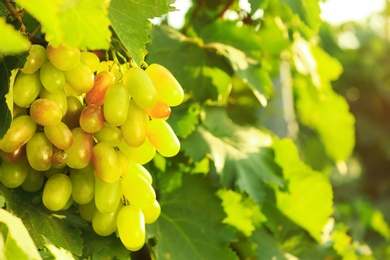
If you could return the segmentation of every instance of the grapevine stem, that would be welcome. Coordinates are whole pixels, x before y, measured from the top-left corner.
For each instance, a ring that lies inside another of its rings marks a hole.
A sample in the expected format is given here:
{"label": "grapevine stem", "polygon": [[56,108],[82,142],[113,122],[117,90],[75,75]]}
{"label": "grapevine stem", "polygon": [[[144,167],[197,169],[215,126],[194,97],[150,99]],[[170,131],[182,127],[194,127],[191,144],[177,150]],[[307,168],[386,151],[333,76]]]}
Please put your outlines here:
{"label": "grapevine stem", "polygon": [[7,9],[18,21],[21,25],[20,31],[24,34],[25,34],[26,28],[20,15],[23,11],[19,11],[12,6],[8,0],[1,0],[4,5]]}
{"label": "grapevine stem", "polygon": [[235,0],[230,0],[224,7],[222,11],[219,13],[218,18],[222,18],[225,12],[234,4]]}

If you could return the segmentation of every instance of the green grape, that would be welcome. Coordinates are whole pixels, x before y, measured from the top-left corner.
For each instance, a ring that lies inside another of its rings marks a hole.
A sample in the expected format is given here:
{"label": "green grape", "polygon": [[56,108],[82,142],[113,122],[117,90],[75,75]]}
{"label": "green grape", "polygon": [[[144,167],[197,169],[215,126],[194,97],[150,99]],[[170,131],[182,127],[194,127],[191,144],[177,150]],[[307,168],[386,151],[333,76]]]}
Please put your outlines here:
{"label": "green grape", "polygon": [[129,166],[130,162],[130,161],[126,155],[121,151],[120,150],[116,150],[117,155],[121,165],[121,170],[122,174],[121,177],[125,176],[128,171]]}
{"label": "green grape", "polygon": [[107,89],[115,83],[115,76],[111,72],[105,71],[101,72],[95,76],[94,80],[94,84],[92,88],[89,92],[86,93],[85,99],[87,104],[94,104],[98,106],[102,106],[104,102],[105,94],[106,96]]}
{"label": "green grape", "polygon": [[73,143],[73,136],[71,131],[65,123],[61,122],[58,123],[54,125],[44,127],[44,132],[46,136],[54,146],[60,149],[64,150],[69,148]]}
{"label": "green grape", "polygon": [[162,119],[153,119],[148,122],[148,138],[153,145],[160,154],[165,157],[172,157],[176,155],[180,150],[180,143],[176,135],[168,123]]}
{"label": "green grape", "polygon": [[123,178],[124,177],[128,174],[138,174],[143,177],[147,180],[149,184],[152,184],[153,180],[151,175],[147,169],[142,165],[134,162],[129,160],[127,170],[125,174],[123,174]]}
{"label": "green grape", "polygon": [[23,183],[27,176],[30,168],[26,157],[25,157],[20,160],[14,163],[9,163],[5,161],[2,162],[0,168],[0,180],[3,185],[8,188],[14,188],[18,187]]}
{"label": "green grape", "polygon": [[81,57],[80,50],[77,48],[73,48],[65,46],[61,46],[55,47],[51,44],[49,43],[46,48],[47,52],[47,56],[49,60],[54,66],[63,71],[68,71],[74,69],[80,62]]}
{"label": "green grape", "polygon": [[25,155],[25,145],[24,145],[12,152],[5,152],[1,150],[0,151],[0,156],[2,160],[7,162],[10,163],[14,163],[22,159]]}
{"label": "green grape", "polygon": [[80,100],[80,99],[74,96],[68,96],[67,99],[67,111],[65,115],[62,119],[63,122],[71,129],[78,127],[79,127],[79,118],[81,114],[83,109],[83,105]]}
{"label": "green grape", "polygon": [[115,83],[118,83],[120,79],[121,79],[123,75],[122,76],[121,70],[117,63],[114,61],[111,60],[107,61],[103,61],[99,63],[96,73],[99,74],[100,72],[107,71],[111,73],[115,76]]}
{"label": "green grape", "polygon": [[95,211],[97,211],[94,200],[92,200],[92,201],[86,204],[80,204],[79,207],[79,212],[81,217],[85,220],[89,222],[92,222],[93,216]]}
{"label": "green grape", "polygon": [[17,106],[16,104],[13,104],[13,109],[12,113],[13,111],[12,115],[13,113],[13,118],[15,118],[22,115],[27,115],[27,108]]}
{"label": "green grape", "polygon": [[166,119],[169,117],[171,112],[171,108],[165,103],[163,101],[159,100],[153,108],[145,110],[145,111],[149,117],[154,118]]}
{"label": "green grape", "polygon": [[96,172],[99,177],[103,180],[108,183],[112,183],[117,182],[122,174],[122,168],[121,163],[115,150],[109,143],[104,142],[100,142],[93,147],[92,156],[92,161]]}
{"label": "green grape", "polygon": [[98,131],[103,127],[105,120],[102,108],[93,104],[86,106],[83,110],[80,116],[79,121],[80,126],[85,132],[90,133],[94,133]]}
{"label": "green grape", "polygon": [[73,69],[68,71],[65,71],[65,77],[66,81],[72,88],[78,92],[85,93],[91,90],[93,86],[94,82],[94,75],[90,68],[85,64],[81,62]]}
{"label": "green grape", "polygon": [[57,68],[48,61],[46,61],[42,66],[40,70],[40,79],[43,86],[46,90],[52,93],[57,93],[55,92],[63,91],[65,83],[65,76],[63,71]]}
{"label": "green grape", "polygon": [[157,220],[161,213],[161,209],[160,205],[156,199],[152,204],[148,205],[145,207],[141,209],[144,216],[145,222],[147,224],[151,224],[155,222]]}
{"label": "green grape", "polygon": [[42,201],[46,208],[53,211],[58,211],[63,209],[67,203],[71,195],[72,191],[72,184],[70,178],[64,174],[58,173],[51,176],[46,182],[44,186],[42,197]]}
{"label": "green grape", "polygon": [[77,91],[71,87],[72,86],[68,83],[66,81],[64,87],[64,91],[67,97],[68,96],[73,96],[78,97],[82,95],[83,93],[79,91]]}
{"label": "green grape", "polygon": [[61,121],[62,117],[62,113],[61,109],[58,105],[58,104],[53,101],[48,99],[44,99],[40,98],[41,99],[37,99],[31,104],[30,109],[30,115],[33,120],[40,125],[45,126],[53,125],[58,123]]}
{"label": "green grape", "polygon": [[29,162],[32,168],[39,171],[44,171],[49,169],[52,164],[53,148],[52,144],[43,132],[38,132],[26,143],[26,154]]}
{"label": "green grape", "polygon": [[79,204],[86,204],[93,200],[94,196],[95,183],[94,170],[93,166],[90,163],[88,166],[82,169],[70,169],[70,177],[72,184],[72,196],[75,202]]}
{"label": "green grape", "polygon": [[134,100],[137,105],[143,109],[149,109],[153,108],[156,104],[158,100],[158,98],[155,87],[149,77],[143,69],[135,67],[133,67],[126,71],[123,77],[123,84],[127,87],[129,92],[131,96]]}
{"label": "green grape", "polygon": [[91,159],[93,143],[93,138],[91,134],[85,132],[81,128],[77,127],[77,128],[72,129],[73,140],[73,144],[69,148],[64,150],[67,156],[66,163],[70,168],[80,169],[86,167],[90,163]]}
{"label": "green grape", "polygon": [[140,208],[144,207],[151,204],[156,198],[156,194],[153,188],[149,182],[141,175],[136,172],[129,171],[122,179],[122,193],[130,203],[130,204]]}
{"label": "green grape", "polygon": [[21,188],[26,191],[29,192],[35,192],[41,189],[43,185],[44,181],[44,176],[43,172],[35,170],[32,168],[30,168],[28,172],[27,176],[23,183],[21,184]]}
{"label": "green grape", "polygon": [[156,150],[153,145],[152,145],[148,139],[146,139],[144,143],[141,146],[137,147],[132,147],[128,145],[122,140],[118,147],[129,159],[130,160],[140,164],[145,164],[152,160],[155,156]]}
{"label": "green grape", "polygon": [[103,236],[108,236],[115,232],[117,227],[117,216],[119,211],[121,207],[121,204],[119,203],[116,210],[112,212],[107,213],[103,213],[98,210],[95,211],[92,220],[92,225],[93,229],[98,235]]}
{"label": "green grape", "polygon": [[33,44],[30,49],[29,54],[23,68],[21,70],[22,72],[27,74],[31,74],[37,71],[47,59],[46,50],[43,46],[37,44]]}
{"label": "green grape", "polygon": [[5,152],[11,153],[15,151],[21,147],[29,141],[35,133],[37,128],[37,125],[32,118],[28,115],[23,115],[18,117],[17,117],[12,121],[10,126],[3,138],[1,142],[1,149]]}
{"label": "green grape", "polygon": [[99,131],[94,133],[94,136],[98,142],[105,142],[109,143],[114,147],[118,146],[122,139],[122,137],[121,130],[117,127],[105,122],[102,127]]}
{"label": "green grape", "polygon": [[21,73],[16,77],[13,88],[13,100],[16,105],[24,108],[29,106],[38,96],[40,92],[43,87],[40,80],[39,71],[32,74],[27,74]]}
{"label": "green grape", "polygon": [[82,51],[81,54],[81,62],[85,63],[88,66],[92,72],[94,72],[96,71],[98,67],[100,62],[99,58],[95,53],[87,51]]}
{"label": "green grape", "polygon": [[142,248],[145,243],[145,224],[144,217],[142,211],[138,208],[131,205],[127,205],[122,207],[119,211],[117,218],[117,226],[118,232],[120,239],[126,248],[131,251],[136,251]]}
{"label": "green grape", "polygon": [[95,203],[96,207],[100,212],[105,213],[113,212],[117,208],[118,204],[120,201],[122,193],[121,187],[121,183],[119,180],[113,183],[108,183],[101,179],[99,176],[95,175]]}
{"label": "green grape", "polygon": [[43,99],[46,99],[54,101],[59,107],[61,111],[62,116],[65,116],[67,112],[68,109],[67,104],[67,98],[64,91],[59,91],[55,93],[52,93],[48,91],[44,88],[42,88],[39,94],[39,97]]}
{"label": "green grape", "polygon": [[150,64],[145,71],[153,83],[160,101],[161,100],[169,106],[174,107],[172,106],[177,106],[183,102],[184,94],[183,90],[180,84],[170,71],[163,66],[159,64]]}
{"label": "green grape", "polygon": [[104,116],[107,122],[115,126],[118,126],[124,123],[127,117],[129,108],[130,100],[130,96],[126,87],[122,84],[115,84],[108,88],[105,96],[103,109],[104,111]]}
{"label": "green grape", "polygon": [[128,145],[134,147],[138,147],[144,143],[146,139],[146,131],[148,118],[144,110],[137,106],[135,102],[131,99],[130,103],[127,117],[125,122],[120,126],[123,139]]}
{"label": "green grape", "polygon": [[53,175],[59,173],[63,174],[67,172],[68,171],[68,167],[66,165],[58,166],[54,164],[51,165],[53,166],[49,169],[45,171],[43,171],[44,176],[48,178],[49,178]]}
{"label": "green grape", "polygon": [[74,201],[73,200],[72,196],[71,195],[63,208],[60,209],[62,210],[66,210],[72,206]]}

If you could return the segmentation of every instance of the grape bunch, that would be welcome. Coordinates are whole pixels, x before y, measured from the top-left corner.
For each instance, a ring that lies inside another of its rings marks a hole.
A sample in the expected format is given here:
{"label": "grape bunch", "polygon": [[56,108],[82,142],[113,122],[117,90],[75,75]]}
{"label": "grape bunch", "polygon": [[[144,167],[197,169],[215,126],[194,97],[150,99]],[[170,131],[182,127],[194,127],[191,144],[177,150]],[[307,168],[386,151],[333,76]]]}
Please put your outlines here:
{"label": "grape bunch", "polygon": [[42,192],[42,201],[45,207],[52,211],[64,210],[73,205],[77,205],[79,214],[87,221],[92,222],[93,231],[102,236],[107,236],[116,232],[127,249],[134,251],[138,250],[145,244],[145,224],[153,223],[159,217],[161,209],[152,186],[152,176],[143,165],[152,160],[157,152],[165,157],[175,156],[180,150],[179,140],[166,120],[170,115],[171,107],[180,105],[183,100],[183,90],[178,82],[166,68],[158,64],[140,67],[117,63],[111,60],[102,62],[95,53],[65,46],[53,46],[49,43],[46,48],[40,45],[32,45],[24,67],[17,72],[12,88],[13,104],[13,119],[9,129],[0,141],[1,162],[0,171],[0,182],[8,188],[20,187],[28,192]]}

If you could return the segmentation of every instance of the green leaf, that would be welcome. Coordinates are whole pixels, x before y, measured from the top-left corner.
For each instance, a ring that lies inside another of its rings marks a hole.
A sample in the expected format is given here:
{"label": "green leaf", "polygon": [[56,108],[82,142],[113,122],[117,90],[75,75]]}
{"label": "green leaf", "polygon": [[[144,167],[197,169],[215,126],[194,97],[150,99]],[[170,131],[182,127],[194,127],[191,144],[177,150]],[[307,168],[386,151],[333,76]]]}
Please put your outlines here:
{"label": "green leaf", "polygon": [[295,84],[297,96],[296,106],[300,122],[317,131],[324,145],[328,156],[337,162],[346,161],[352,152],[355,144],[355,131],[354,127],[355,123],[355,119],[349,111],[349,106],[345,99],[330,89],[319,91],[315,88],[309,85],[306,81],[302,80]]}
{"label": "green leaf", "polygon": [[149,236],[156,236],[156,246],[152,248],[156,256],[156,259],[184,259],[188,260],[197,259],[238,259],[234,252],[229,247],[229,243],[235,239],[231,228],[220,223],[225,216],[221,206],[221,202],[215,195],[215,191],[201,175],[183,175],[183,179],[182,186],[170,193],[163,193],[159,199],[162,210],[160,217],[155,223],[146,226],[147,230]]}
{"label": "green leaf", "polygon": [[148,50],[147,63],[158,63],[163,65],[168,68],[180,83],[187,95],[198,101],[202,102],[206,100],[220,100],[225,101],[229,92],[229,87],[231,83],[231,76],[232,70],[230,66],[226,61],[226,58],[218,54],[214,48],[210,48],[205,46],[201,39],[195,38],[189,38],[171,28],[164,26],[155,26],[151,32],[151,41],[147,48]]}
{"label": "green leaf", "polygon": [[320,18],[321,11],[318,0],[281,0],[281,3],[283,3],[287,5],[294,13],[296,13],[305,24],[315,31],[316,31],[320,28],[321,22],[321,16]]}
{"label": "green leaf", "polygon": [[14,29],[12,25],[6,23],[4,17],[0,17],[0,54],[13,54],[28,51],[31,45],[27,37],[22,36],[19,32]]}
{"label": "green leaf", "polygon": [[250,239],[251,240],[257,244],[256,252],[259,259],[272,259],[285,260],[287,259],[284,252],[283,251],[275,240],[266,230],[259,228],[253,232],[253,234]]}
{"label": "green leaf", "polygon": [[84,49],[108,49],[111,35],[109,28],[110,23],[107,16],[108,5],[109,1],[101,0],[62,1],[62,2],[47,0],[43,0],[37,3],[26,0],[17,0],[16,2],[23,7],[42,24],[42,30],[45,34],[46,40],[56,46],[63,44],[74,47],[78,47]]}
{"label": "green leaf", "polygon": [[131,56],[136,64],[140,65],[146,54],[146,50],[145,45],[149,42],[149,37],[148,33],[151,28],[151,24],[148,19],[160,16],[169,12],[170,10],[166,0],[143,0],[141,5],[140,1],[130,0],[126,1],[122,0],[112,0],[109,9],[109,18],[114,30],[123,44],[131,54]]}
{"label": "green leaf", "polygon": [[269,3],[270,0],[249,0],[248,2],[250,3],[251,7],[251,13],[253,13],[259,9],[263,9],[267,7]]}
{"label": "green leaf", "polygon": [[332,188],[327,178],[319,172],[315,172],[301,161],[296,147],[291,139],[283,139],[274,143],[275,156],[275,160],[282,169],[284,177],[288,183],[287,191],[276,190],[277,207],[281,212],[297,224],[309,232],[312,237],[321,242],[321,233],[333,211],[332,207],[333,203],[333,197]]}
{"label": "green leaf", "polygon": [[241,191],[247,192],[257,203],[261,204],[264,198],[264,184],[271,184],[282,185],[282,180],[278,175],[280,170],[274,162],[273,153],[267,146],[271,145],[272,141],[270,136],[254,128],[248,127],[244,127],[234,124],[227,116],[226,111],[221,108],[210,107],[204,111],[205,119],[188,138],[182,141],[182,150],[189,156],[196,160],[200,160],[208,154],[214,161],[217,173],[221,174],[221,180],[224,186],[231,187],[237,184]]}
{"label": "green leaf", "polygon": [[255,229],[260,223],[265,221],[266,217],[261,213],[259,205],[255,203],[249,198],[243,198],[243,195],[239,193],[232,190],[220,189],[217,194],[222,200],[222,205],[227,216],[222,222],[233,226],[247,236],[251,236],[252,233]]}
{"label": "green leaf", "polygon": [[177,107],[173,107],[171,114],[167,121],[171,126],[178,137],[185,138],[189,135],[194,131],[196,126],[199,122],[200,107],[199,103],[194,103],[188,106],[184,104]]}
{"label": "green leaf", "polygon": [[57,247],[51,243],[48,239],[44,237],[44,238],[46,242],[45,246],[54,258],[55,259],[60,259],[73,260],[75,259],[70,251],[66,250],[62,248]]}
{"label": "green leaf", "polygon": [[[42,248],[46,245],[45,237],[52,242],[55,246],[63,248],[71,252],[76,255],[81,256],[83,247],[82,241],[80,237],[81,232],[79,228],[85,225],[79,216],[69,210],[67,211],[61,211],[54,213],[46,209],[41,202],[41,198],[39,194],[35,194],[27,193],[19,189],[14,189],[10,190],[1,185],[0,188],[7,202],[7,209],[12,212],[17,216],[21,218],[32,238],[38,248]],[[37,200],[39,201],[37,205]]]}
{"label": "green leaf", "polygon": [[37,249],[26,228],[20,218],[17,217],[3,209],[0,208],[0,223],[4,223],[8,229],[8,233],[7,238],[5,244],[5,255],[6,259],[41,259]]}

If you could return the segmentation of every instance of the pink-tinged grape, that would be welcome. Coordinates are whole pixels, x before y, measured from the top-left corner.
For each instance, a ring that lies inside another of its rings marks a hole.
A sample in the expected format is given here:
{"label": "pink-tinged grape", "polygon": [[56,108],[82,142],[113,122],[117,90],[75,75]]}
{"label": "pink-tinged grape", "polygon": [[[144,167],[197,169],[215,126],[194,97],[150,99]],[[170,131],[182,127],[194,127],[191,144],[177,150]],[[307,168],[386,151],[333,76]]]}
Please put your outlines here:
{"label": "pink-tinged grape", "polygon": [[64,150],[61,150],[55,147],[54,148],[54,149],[52,157],[52,166],[59,167],[66,166],[66,163],[67,155]]}
{"label": "pink-tinged grape", "polygon": [[108,236],[115,232],[117,228],[117,216],[120,209],[122,205],[119,202],[117,209],[113,212],[107,213],[103,213],[97,210],[94,213],[92,220],[92,226],[95,233],[101,236]]}
{"label": "pink-tinged grape", "polygon": [[104,181],[108,183],[112,183],[117,182],[122,174],[122,168],[121,163],[115,150],[109,143],[101,142],[96,144],[93,148],[92,157],[92,161],[96,172],[99,177]]}
{"label": "pink-tinged grape", "polygon": [[12,152],[5,152],[1,150],[0,151],[0,158],[4,161],[8,162],[9,163],[14,163],[22,159],[25,155],[26,154],[25,149],[25,145],[24,145]]}
{"label": "pink-tinged grape", "polygon": [[38,132],[26,143],[26,154],[29,162],[32,168],[38,171],[44,171],[50,168],[52,164],[53,146],[52,144],[43,132]]}
{"label": "pink-tinged grape", "polygon": [[122,192],[121,182],[119,180],[113,183],[108,183],[101,179],[99,176],[95,175],[95,196],[94,198],[96,207],[99,211],[103,213],[107,213],[115,211],[119,203],[121,198]]}
{"label": "pink-tinged grape", "polygon": [[3,185],[8,188],[14,188],[18,187],[23,183],[27,176],[30,168],[26,157],[25,157],[20,160],[14,163],[9,163],[5,161],[2,162],[0,168],[0,180]]}
{"label": "pink-tinged grape", "polygon": [[144,207],[151,204],[156,198],[156,194],[153,188],[149,182],[145,178],[139,174],[135,172],[128,172],[122,179],[122,193],[130,203],[130,204],[140,208]]}
{"label": "pink-tinged grape", "polygon": [[165,120],[161,119],[153,119],[148,122],[147,132],[148,130],[148,138],[153,145],[160,154],[165,157],[172,157],[176,155],[180,150],[180,143],[176,135],[170,126]]}
{"label": "pink-tinged grape", "polygon": [[32,74],[27,74],[21,73],[16,77],[13,88],[13,100],[16,105],[24,108],[29,106],[38,96],[40,92],[43,87],[40,80],[39,71]]}
{"label": "pink-tinged grape", "polygon": [[155,222],[157,220],[161,213],[161,209],[160,205],[156,199],[152,204],[148,205],[145,207],[141,209],[143,213],[146,225],[147,224],[151,224]]}
{"label": "pink-tinged grape", "polygon": [[44,99],[40,98],[41,99],[37,99],[31,104],[30,109],[30,115],[33,120],[40,125],[44,126],[48,126],[56,124],[60,122],[61,122],[62,117],[62,113],[61,109],[58,105],[58,104],[53,101],[48,99]]}
{"label": "pink-tinged grape", "polygon": [[11,123],[10,127],[6,133],[3,137],[1,141],[1,149],[5,152],[11,153],[15,151],[21,147],[29,141],[35,133],[37,128],[37,125],[32,118],[28,115],[21,115],[23,116],[16,117]]}
{"label": "pink-tinged grape", "polygon": [[30,49],[29,54],[23,68],[21,70],[22,72],[27,74],[31,74],[37,71],[47,59],[46,50],[43,46],[37,44],[33,44]]}
{"label": "pink-tinged grape", "polygon": [[59,173],[51,176],[46,182],[44,186],[42,197],[42,201],[46,208],[52,211],[58,211],[63,209],[71,196],[72,190],[72,184],[70,178],[64,174]]}
{"label": "pink-tinged grape", "polygon": [[143,69],[137,67],[133,67],[126,71],[123,77],[123,83],[128,89],[131,96],[134,100],[137,105],[143,109],[150,109],[156,105],[158,98],[155,87],[149,77]]}
{"label": "pink-tinged grape", "polygon": [[60,149],[64,150],[69,148],[73,143],[73,136],[71,131],[65,123],[61,122],[58,123],[54,125],[44,127],[44,132],[46,136],[54,146]]}
{"label": "pink-tinged grape", "polygon": [[169,106],[171,107],[179,105],[183,102],[184,94],[183,90],[180,84],[170,71],[163,66],[159,64],[150,64],[145,71],[153,83],[160,101],[161,100]]}
{"label": "pink-tinged grape", "polygon": [[92,72],[94,72],[96,71],[98,67],[100,62],[99,58],[95,53],[87,51],[82,51],[81,54],[81,62],[85,63],[88,66]]}
{"label": "pink-tinged grape", "polygon": [[118,147],[129,159],[130,160],[140,164],[145,164],[152,160],[155,156],[156,150],[153,145],[152,145],[148,139],[146,139],[144,143],[141,146],[137,147],[132,147],[128,145],[122,140]]}
{"label": "pink-tinged grape", "polygon": [[125,122],[120,126],[123,139],[128,145],[134,147],[138,147],[144,143],[146,138],[146,134],[147,122],[149,119],[146,114],[144,110],[137,106],[135,102],[131,100],[129,105],[128,114]]}
{"label": "pink-tinged grape", "polygon": [[130,96],[128,91],[126,87],[122,84],[115,84],[108,88],[105,96],[103,109],[104,111],[104,116],[107,122],[115,126],[118,126],[124,123],[127,117],[129,108],[130,100]]}
{"label": "pink-tinged grape", "polygon": [[122,207],[119,211],[117,218],[117,226],[118,232],[120,239],[126,248],[131,251],[136,251],[142,248],[145,243],[145,224],[144,217],[142,211],[138,208],[132,205],[128,205]]}
{"label": "pink-tinged grape", "polygon": [[80,62],[81,57],[80,50],[77,48],[73,48],[65,46],[61,46],[55,47],[51,44],[49,43],[46,49],[47,51],[47,56],[49,60],[54,66],[63,71],[68,71],[74,69]]}
{"label": "pink-tinged grape", "polygon": [[46,99],[54,101],[59,107],[61,111],[62,116],[66,116],[65,115],[67,112],[67,96],[66,96],[64,91],[62,90],[55,93],[52,93],[48,91],[44,88],[42,88],[39,94],[39,97],[43,99]]}
{"label": "pink-tinged grape", "polygon": [[77,127],[77,128],[72,129],[73,140],[73,144],[68,149],[64,149],[67,156],[66,163],[70,168],[80,169],[86,167],[90,163],[92,154],[93,140],[93,136],[90,134],[85,132],[81,128]]}
{"label": "pink-tinged grape", "polygon": [[118,146],[122,139],[122,135],[121,130],[117,127],[105,122],[102,127],[99,131],[94,133],[94,136],[98,142],[105,142],[109,143],[114,147]]}
{"label": "pink-tinged grape", "polygon": [[93,216],[95,211],[97,211],[94,200],[92,200],[92,201],[86,204],[80,204],[79,207],[79,212],[81,217],[85,220],[89,222],[92,222]]}
{"label": "pink-tinged grape", "polygon": [[71,129],[78,127],[79,127],[79,119],[84,107],[79,98],[78,98],[74,96],[68,96],[67,99],[67,111],[65,115],[62,119],[62,123],[63,122]]}
{"label": "pink-tinged grape", "polygon": [[151,118],[155,118],[166,119],[169,117],[171,112],[171,108],[165,103],[163,101],[159,100],[153,108],[145,110],[145,111]]}
{"label": "pink-tinged grape", "polygon": [[116,62],[111,60],[107,61],[103,61],[99,63],[96,73],[98,74],[103,71],[107,71],[111,73],[115,76],[115,83],[118,83],[121,78],[122,78],[122,74],[120,68]]}
{"label": "pink-tinged grape", "polygon": [[46,61],[42,66],[40,70],[40,79],[43,86],[46,90],[52,93],[57,93],[55,92],[63,91],[65,83],[65,76],[63,71],[57,68],[48,61]]}
{"label": "pink-tinged grape", "polygon": [[89,92],[86,93],[85,99],[87,104],[93,104],[99,106],[103,105],[105,96],[107,89],[115,83],[115,76],[111,72],[105,71],[101,72],[95,76],[94,80],[94,84],[92,88]]}
{"label": "pink-tinged grape", "polygon": [[28,172],[27,176],[23,183],[21,184],[21,188],[26,191],[29,192],[35,192],[41,189],[44,183],[44,176],[43,172],[35,170],[31,168],[30,168]]}
{"label": "pink-tinged grape", "polygon": [[86,106],[83,110],[80,116],[79,121],[80,126],[85,132],[90,133],[94,133],[98,131],[102,128],[105,121],[105,120],[102,108],[93,104]]}
{"label": "pink-tinged grape", "polygon": [[94,75],[93,73],[87,65],[81,62],[73,69],[68,71],[64,71],[66,81],[72,88],[78,92],[85,93],[91,90],[93,86],[94,82]]}
{"label": "pink-tinged grape", "polygon": [[129,161],[127,171],[123,176],[124,177],[128,174],[137,174],[141,176],[147,180],[149,184],[152,184],[153,180],[151,175],[147,169],[142,165],[134,162],[133,161]]}
{"label": "pink-tinged grape", "polygon": [[86,204],[93,200],[94,196],[95,183],[94,168],[90,163],[88,166],[82,169],[70,169],[70,177],[72,184],[72,196],[75,202],[79,204]]}

